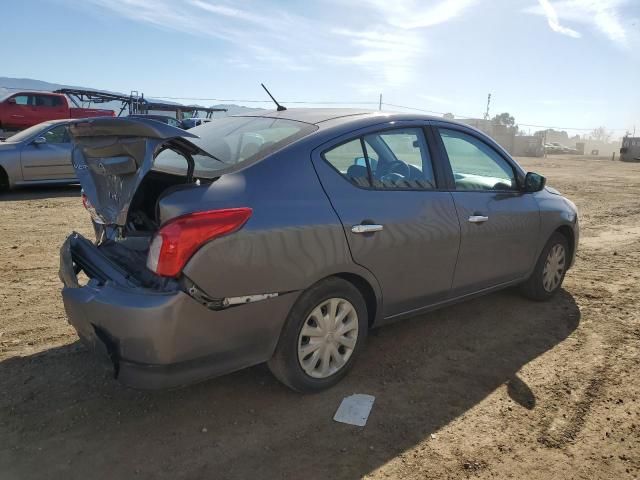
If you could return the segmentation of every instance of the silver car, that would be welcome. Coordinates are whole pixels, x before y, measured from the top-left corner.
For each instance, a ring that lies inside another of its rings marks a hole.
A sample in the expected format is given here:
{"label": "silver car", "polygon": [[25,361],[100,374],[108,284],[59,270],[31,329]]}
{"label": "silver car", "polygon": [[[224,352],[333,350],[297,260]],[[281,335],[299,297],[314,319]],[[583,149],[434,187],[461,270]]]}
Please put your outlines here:
{"label": "silver car", "polygon": [[41,123],[20,132],[0,142],[0,189],[9,189],[17,186],[47,184],[62,184],[77,183],[76,175],[71,163],[72,145],[68,130],[69,120],[56,120]]}
{"label": "silver car", "polygon": [[547,300],[558,292],[575,255],[579,234],[577,208],[536,174],[525,172],[507,152],[484,134],[464,124],[426,116],[328,109],[294,109],[223,118],[186,132],[154,121],[137,119],[90,119],[71,123],[70,131],[75,144],[73,162],[96,233],[95,242],[73,232],[61,248],[60,276],[64,284],[62,294],[68,318],[86,344],[104,355],[119,381],[139,388],[158,388],[182,385],[264,362],[281,381],[295,390],[309,392],[329,387],[344,377],[363,347],[370,328],[517,284],[528,298]]}

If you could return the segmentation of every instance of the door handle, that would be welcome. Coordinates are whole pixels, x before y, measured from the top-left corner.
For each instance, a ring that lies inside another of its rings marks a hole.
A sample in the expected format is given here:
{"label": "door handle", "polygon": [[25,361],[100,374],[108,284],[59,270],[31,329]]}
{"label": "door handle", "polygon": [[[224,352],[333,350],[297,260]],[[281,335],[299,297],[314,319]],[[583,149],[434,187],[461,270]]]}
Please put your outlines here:
{"label": "door handle", "polygon": [[488,216],[478,215],[473,215],[469,217],[468,220],[471,223],[483,223],[489,220],[489,218]]}
{"label": "door handle", "polygon": [[360,224],[352,226],[351,231],[354,233],[358,233],[358,234],[375,232],[384,230],[383,229],[383,225],[377,224]]}

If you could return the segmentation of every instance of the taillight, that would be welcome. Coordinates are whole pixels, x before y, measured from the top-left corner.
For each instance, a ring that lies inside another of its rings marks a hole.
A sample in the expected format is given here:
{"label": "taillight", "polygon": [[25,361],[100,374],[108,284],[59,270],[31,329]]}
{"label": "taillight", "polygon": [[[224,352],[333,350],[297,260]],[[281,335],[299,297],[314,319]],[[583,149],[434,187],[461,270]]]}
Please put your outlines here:
{"label": "taillight", "polygon": [[194,253],[205,243],[226,234],[236,231],[242,227],[250,217],[252,213],[252,208],[232,208],[226,209],[198,212],[181,216],[171,220],[160,229],[154,237],[149,250],[147,260],[147,267],[158,275],[172,277],[177,276]]}

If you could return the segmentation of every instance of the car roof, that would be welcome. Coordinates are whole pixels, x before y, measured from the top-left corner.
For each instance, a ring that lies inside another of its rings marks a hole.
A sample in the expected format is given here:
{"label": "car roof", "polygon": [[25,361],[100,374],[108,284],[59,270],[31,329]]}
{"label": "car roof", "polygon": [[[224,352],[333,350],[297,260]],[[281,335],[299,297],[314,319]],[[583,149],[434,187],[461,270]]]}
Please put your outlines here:
{"label": "car roof", "polygon": [[33,90],[23,89],[25,90],[14,90],[13,92],[9,92],[6,96],[10,96],[22,94],[37,94],[50,95],[54,95],[58,96],[63,95],[63,94],[52,92],[51,91]]}
{"label": "car roof", "polygon": [[442,117],[437,117],[413,113],[404,113],[380,111],[362,109],[340,108],[292,108],[280,111],[274,110],[254,111],[249,113],[239,114],[233,116],[246,117],[263,117],[283,119],[298,121],[321,126],[326,123],[332,126],[342,123],[347,123],[352,121],[370,119],[373,123],[388,119],[393,120],[405,120],[414,119],[437,120],[442,121]]}
{"label": "car roof", "polygon": [[154,114],[131,114],[127,116],[133,117],[144,118],[167,118],[176,119],[173,117],[168,115]]}

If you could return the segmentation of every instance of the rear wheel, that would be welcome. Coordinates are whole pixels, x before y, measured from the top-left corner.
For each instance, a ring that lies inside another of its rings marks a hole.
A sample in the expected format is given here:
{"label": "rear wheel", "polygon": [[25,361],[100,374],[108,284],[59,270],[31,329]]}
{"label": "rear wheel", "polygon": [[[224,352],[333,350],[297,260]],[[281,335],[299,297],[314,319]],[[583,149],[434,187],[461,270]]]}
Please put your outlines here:
{"label": "rear wheel", "polygon": [[568,242],[565,236],[556,232],[550,238],[544,248],[537,262],[535,269],[531,276],[522,286],[522,291],[528,298],[539,301],[546,300],[550,298],[557,293],[561,286],[568,266],[569,258],[569,249]]}
{"label": "rear wheel", "polygon": [[289,314],[274,355],[268,363],[270,369],[276,378],[294,390],[301,392],[313,392],[322,390],[334,385],[346,375],[363,345],[367,334],[368,325],[366,304],[358,289],[347,281],[337,278],[328,278],[311,287],[300,296]]}

